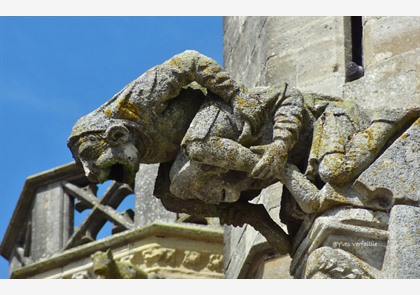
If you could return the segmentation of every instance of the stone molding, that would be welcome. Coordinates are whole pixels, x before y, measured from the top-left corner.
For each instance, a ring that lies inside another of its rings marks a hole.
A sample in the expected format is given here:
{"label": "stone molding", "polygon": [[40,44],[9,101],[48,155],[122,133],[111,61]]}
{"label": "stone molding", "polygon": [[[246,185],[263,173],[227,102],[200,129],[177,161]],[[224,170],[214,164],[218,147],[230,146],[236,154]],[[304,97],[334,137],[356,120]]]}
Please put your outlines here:
{"label": "stone molding", "polygon": [[198,226],[188,226],[160,223],[156,223],[145,227],[121,233],[84,245],[67,250],[56,256],[36,262],[27,266],[17,269],[12,273],[11,278],[95,278],[92,269],[92,260],[91,255],[99,251],[112,250],[115,260],[129,262],[139,267],[149,274],[151,278],[223,278],[223,231],[214,229],[209,229]]}

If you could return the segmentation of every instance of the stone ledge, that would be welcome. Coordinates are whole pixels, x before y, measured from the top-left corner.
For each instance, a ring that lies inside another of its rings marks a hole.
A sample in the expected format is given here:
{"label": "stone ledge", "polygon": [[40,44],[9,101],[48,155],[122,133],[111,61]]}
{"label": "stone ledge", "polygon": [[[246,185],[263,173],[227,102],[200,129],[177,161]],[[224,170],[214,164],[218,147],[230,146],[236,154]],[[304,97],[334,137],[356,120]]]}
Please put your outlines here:
{"label": "stone ledge", "polygon": [[223,245],[223,230],[205,228],[198,226],[188,226],[175,224],[155,223],[144,227],[124,232],[96,241],[70,249],[50,258],[43,260],[37,262],[15,270],[11,275],[11,279],[26,278],[55,269],[63,267],[72,262],[90,257],[90,255],[98,251],[104,251],[110,248],[113,249],[125,246],[131,243],[145,240],[151,237],[170,238],[199,241],[220,244],[222,250]]}

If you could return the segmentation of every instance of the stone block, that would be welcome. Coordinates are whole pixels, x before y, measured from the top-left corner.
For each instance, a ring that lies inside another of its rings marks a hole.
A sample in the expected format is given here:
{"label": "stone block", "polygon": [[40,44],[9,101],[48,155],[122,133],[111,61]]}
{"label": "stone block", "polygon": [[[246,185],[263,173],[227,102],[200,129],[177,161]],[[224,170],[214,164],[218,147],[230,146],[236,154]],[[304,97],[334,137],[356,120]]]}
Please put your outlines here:
{"label": "stone block", "polygon": [[[256,240],[260,234],[256,231],[249,225],[245,225],[244,227],[239,229],[235,231],[235,235],[240,237],[237,243],[233,244],[231,241],[230,255],[228,258],[225,253],[225,275],[227,279],[237,278],[241,275],[243,275],[244,269],[247,269],[246,263],[249,262],[249,256],[252,248],[257,246]],[[264,240],[260,241],[264,243],[265,238]]]}
{"label": "stone block", "polygon": [[343,88],[344,76],[337,73],[332,73],[332,74],[311,79],[304,81],[299,82],[299,90],[303,92],[318,93],[323,95],[327,95],[335,97],[342,97],[343,93]]}
{"label": "stone block", "polygon": [[395,205],[391,211],[390,215],[388,244],[384,260],[383,274],[385,278],[394,279],[420,279],[420,207],[401,205]]}
{"label": "stone block", "polygon": [[297,66],[298,62],[296,54],[284,54],[282,55],[273,55],[268,58],[265,65],[265,70],[261,78],[264,84],[272,84],[282,81],[288,83],[290,87],[297,87]]}
{"label": "stone block", "polygon": [[293,53],[304,49],[309,56],[310,49],[311,44],[320,41],[331,40],[335,40],[338,36],[342,37],[343,31],[342,25],[343,23],[342,17],[327,16],[325,17],[308,17],[270,17],[267,22],[265,32],[268,41],[266,47],[268,54],[278,54]]}
{"label": "stone block", "polygon": [[[290,16],[277,16],[275,17],[269,17],[267,21],[266,26],[267,30],[273,32],[273,34],[285,34],[288,32],[295,30],[302,30],[308,27],[314,26],[316,23],[323,22],[327,19],[334,17],[316,16],[302,16],[298,17]],[[272,41],[275,42],[275,40]]]}
{"label": "stone block", "polygon": [[338,207],[324,213],[320,216],[316,218],[304,240],[300,243],[293,257],[291,265],[291,272],[296,277],[300,277],[305,272],[306,262],[311,254],[321,248],[339,249],[341,251],[345,251],[353,256],[362,261],[369,276],[376,277],[379,271],[382,267],[387,238],[387,233],[386,229],[389,218],[389,214],[379,211],[375,211],[359,208]]}
{"label": "stone block", "polygon": [[420,96],[417,91],[418,83],[418,75],[416,71],[419,63],[420,48],[388,59],[382,63],[378,63],[366,68],[364,77],[344,85],[344,98],[348,100],[353,101],[362,107],[370,109],[385,108],[406,108],[420,105]]}
{"label": "stone block", "polygon": [[290,256],[286,255],[287,256],[282,256],[273,258],[271,259],[267,259],[263,264],[263,268],[261,274],[261,278],[264,279],[293,279],[289,272],[290,264],[291,260]]}
{"label": "stone block", "polygon": [[176,213],[170,212],[164,208],[160,200],[153,195],[155,180],[158,172],[159,164],[141,164],[136,176],[135,185],[135,193],[136,197],[135,206],[135,227],[142,227],[157,221],[171,222],[175,222],[177,217]]}
{"label": "stone block", "polygon": [[420,17],[416,16],[385,16],[387,17],[373,18],[366,18],[364,26],[364,55],[366,68],[374,64],[383,62],[384,60],[416,49],[419,47],[420,34]]}
{"label": "stone block", "polygon": [[[334,39],[327,39],[309,43],[306,48],[301,48],[297,53],[298,57],[298,61],[297,75],[298,85],[302,84],[315,78],[326,78],[339,72],[343,75],[345,73],[343,63],[338,62],[342,57],[338,55],[337,50],[334,46],[338,40]],[[315,52],[310,55],[308,55],[308,47],[310,52]]]}
{"label": "stone block", "polygon": [[399,204],[407,204],[420,206],[420,161],[419,157],[420,149],[420,119],[416,119],[418,120],[390,146],[370,167],[359,176],[354,185],[361,193],[369,194],[376,191],[385,189],[392,193],[394,203]]}
{"label": "stone block", "polygon": [[[234,17],[225,19],[225,26],[224,42],[225,46],[224,65],[229,72],[233,79],[239,81],[249,87],[257,85],[256,81],[262,69],[264,56],[259,55],[265,53],[259,49],[265,46],[265,42],[261,40],[265,37],[262,30],[266,21],[267,17]],[[249,40],[255,40],[256,42],[249,42]]]}
{"label": "stone block", "polygon": [[[328,95],[342,97],[342,85],[344,82],[345,65],[344,30],[344,19],[341,17],[305,17],[291,18],[273,17],[268,20],[266,25],[267,33],[270,37],[267,41],[266,48],[258,48],[266,50],[266,59],[260,83],[266,85],[272,85],[281,81],[287,82],[290,86],[309,91],[322,93]],[[322,83],[319,87],[320,82],[328,81],[328,83]],[[290,27],[287,31],[283,26]],[[319,86],[314,88],[313,89],[313,85]],[[312,88],[307,87],[309,84]]]}

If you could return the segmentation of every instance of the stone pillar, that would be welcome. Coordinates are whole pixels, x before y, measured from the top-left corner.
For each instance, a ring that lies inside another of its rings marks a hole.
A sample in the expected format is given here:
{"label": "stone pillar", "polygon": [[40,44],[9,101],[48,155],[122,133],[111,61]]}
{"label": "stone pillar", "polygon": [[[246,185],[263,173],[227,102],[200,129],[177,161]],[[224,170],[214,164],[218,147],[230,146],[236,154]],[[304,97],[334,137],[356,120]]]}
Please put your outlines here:
{"label": "stone pillar", "polygon": [[32,211],[32,225],[31,229],[32,233],[31,246],[31,259],[35,261],[49,257],[60,251],[71,235],[73,228],[73,220],[74,216],[73,203],[71,199],[63,190],[61,183],[57,182],[39,188],[36,193]]}
{"label": "stone pillar", "polygon": [[401,205],[397,205],[393,207],[390,216],[389,229],[389,234],[387,250],[384,260],[384,277],[390,279],[419,279],[420,261],[419,257],[420,253],[420,236],[419,232],[420,216],[420,207]]}
{"label": "stone pillar", "polygon": [[177,218],[177,214],[166,210],[161,203],[161,201],[153,195],[155,181],[158,172],[159,164],[153,164],[149,165],[145,164],[141,164],[136,176],[135,185],[135,227],[142,227],[150,224],[156,221],[170,222],[175,222]]}
{"label": "stone pillar", "polygon": [[[237,228],[230,226],[225,226],[225,257],[229,258],[225,260],[225,275],[227,279],[240,278],[273,278],[273,273],[277,273],[278,278],[291,278],[288,271],[290,262],[288,255],[279,257],[273,254],[273,250],[264,237],[257,231],[249,225],[244,225],[243,227]],[[262,191],[260,195],[251,202],[264,205],[272,219],[281,225],[286,232],[287,228],[280,222],[279,217],[280,204],[282,191],[282,187],[281,183],[276,183]],[[277,270],[273,270],[273,265],[276,265]]]}

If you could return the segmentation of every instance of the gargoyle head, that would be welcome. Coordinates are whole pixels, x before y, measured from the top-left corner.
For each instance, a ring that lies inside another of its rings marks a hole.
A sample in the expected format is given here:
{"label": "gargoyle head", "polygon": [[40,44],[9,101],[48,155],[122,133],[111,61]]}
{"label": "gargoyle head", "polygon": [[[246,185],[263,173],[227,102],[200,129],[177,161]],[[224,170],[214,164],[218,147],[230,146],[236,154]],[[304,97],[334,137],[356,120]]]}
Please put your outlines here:
{"label": "gargoyle head", "polygon": [[109,179],[130,184],[134,182],[135,175],[138,170],[140,162],[141,150],[139,150],[142,144],[139,144],[140,138],[137,134],[135,125],[130,121],[118,119],[111,119],[101,115],[101,111],[95,111],[80,119],[73,127],[72,133],[68,141],[68,145],[75,160],[82,165],[88,179],[92,182],[97,183],[101,183]]}
{"label": "gargoyle head", "polygon": [[199,90],[190,88],[181,90],[180,94],[167,105],[164,111],[159,113],[155,111],[154,105],[160,105],[159,102],[149,101],[147,96],[142,95],[142,91],[136,88],[137,83],[131,83],[107,102],[94,111],[79,119],[73,127],[72,131],[67,144],[72,153],[74,159],[83,166],[86,175],[91,182],[101,183],[109,179],[132,185],[140,164],[162,163],[174,160],[180,149],[180,143],[191,121],[204,98],[204,94]]}

